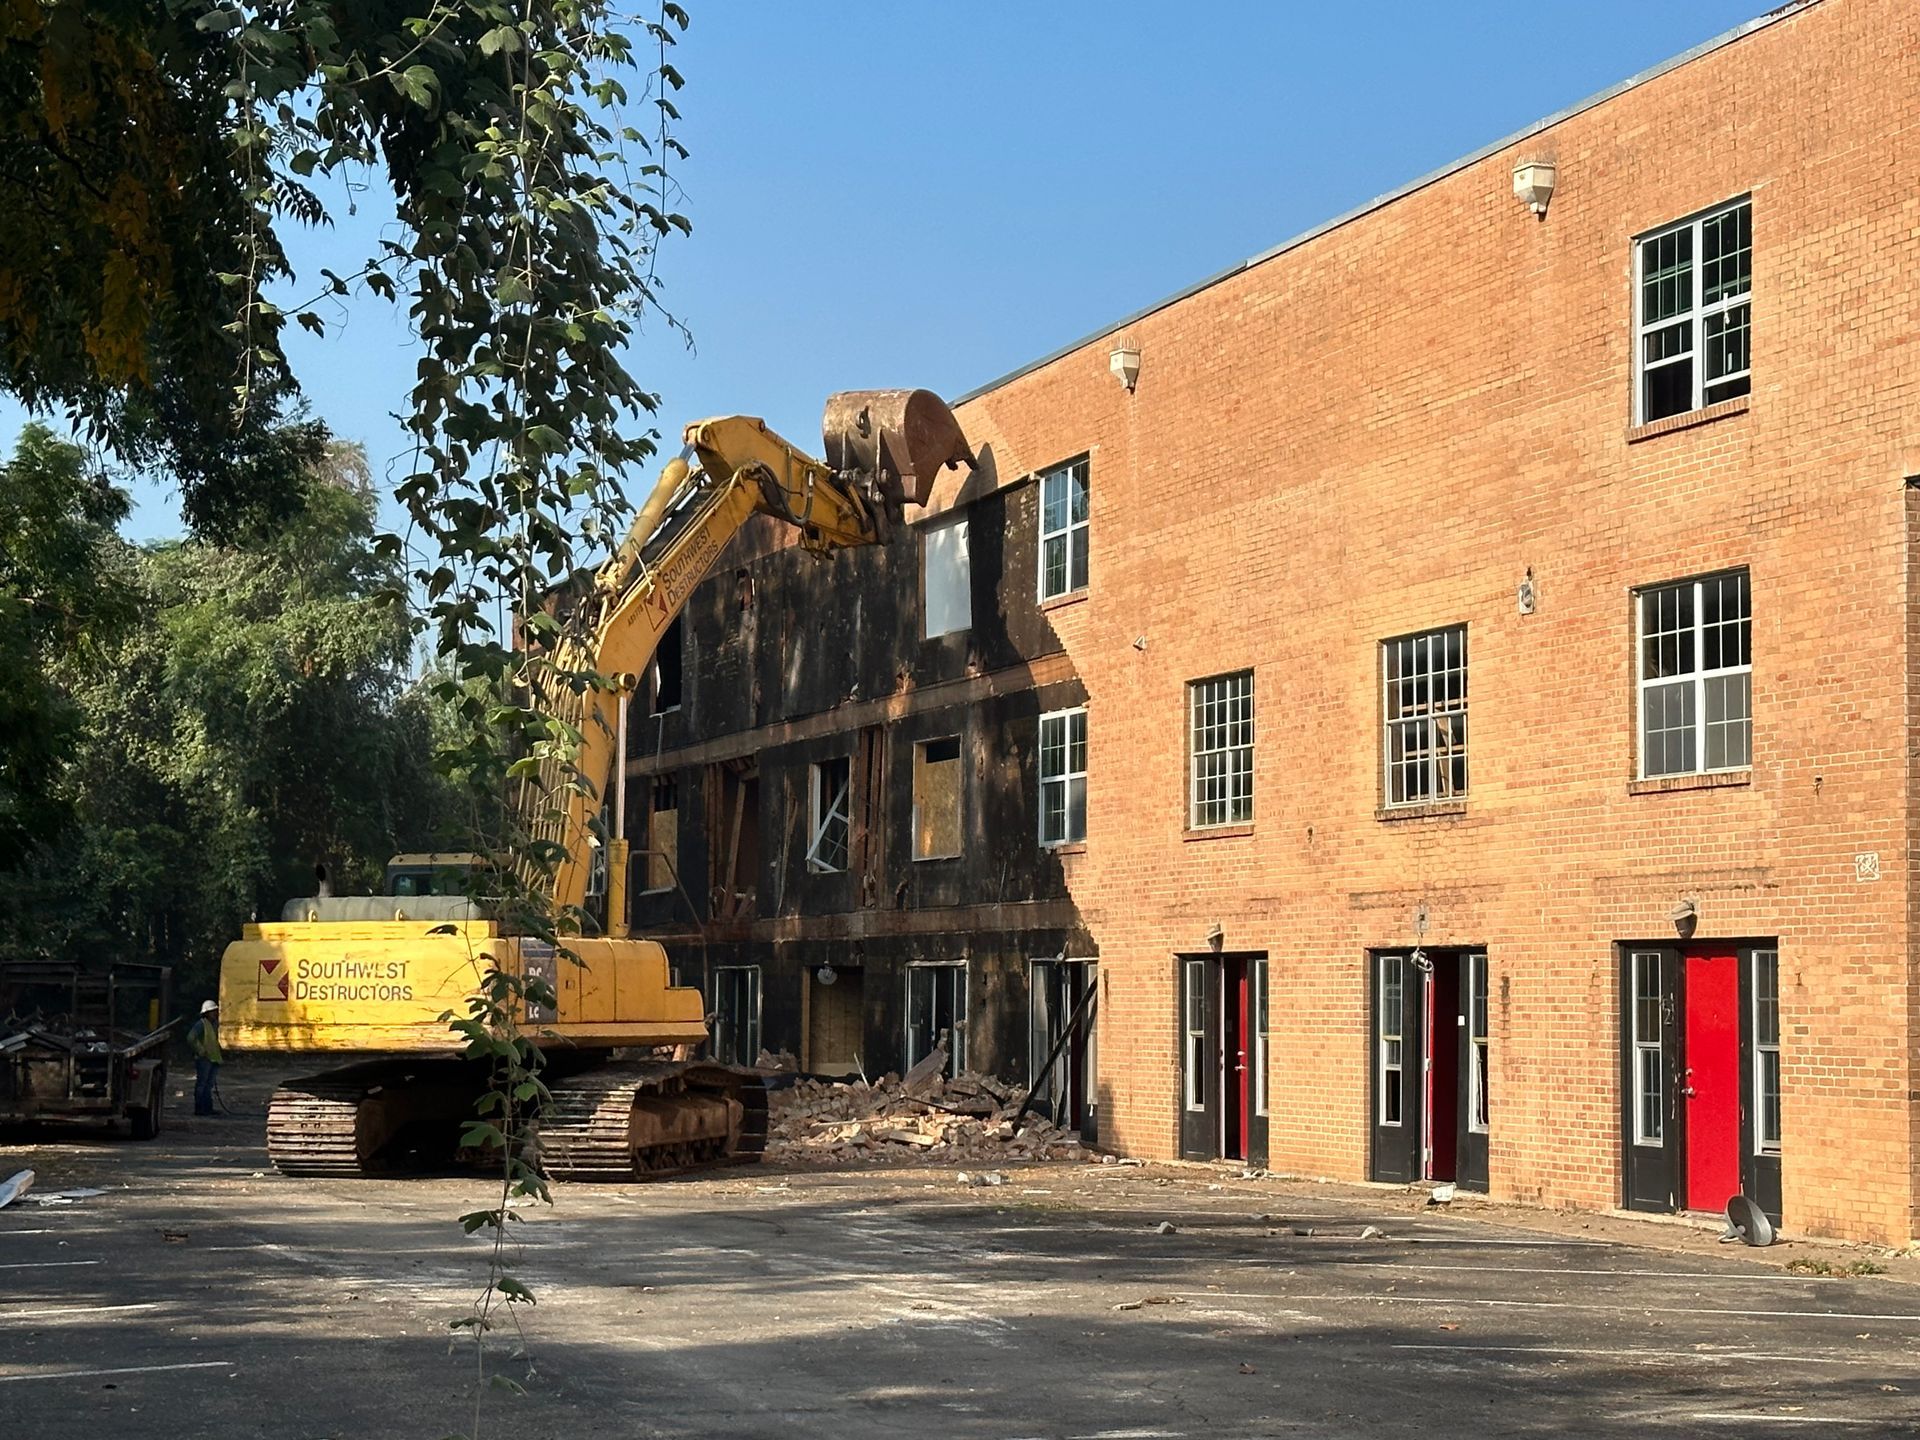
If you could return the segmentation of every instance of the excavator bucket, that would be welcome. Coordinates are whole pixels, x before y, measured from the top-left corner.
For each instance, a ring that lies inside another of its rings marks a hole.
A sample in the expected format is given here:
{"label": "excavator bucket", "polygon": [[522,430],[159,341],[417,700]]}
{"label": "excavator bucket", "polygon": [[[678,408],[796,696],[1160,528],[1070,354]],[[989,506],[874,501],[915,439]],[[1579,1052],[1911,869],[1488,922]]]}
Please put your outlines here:
{"label": "excavator bucket", "polygon": [[839,472],[854,472],[873,477],[881,495],[896,503],[926,504],[936,475],[942,465],[976,467],[976,459],[949,407],[939,397],[926,389],[841,392],[829,397],[823,418],[823,441],[828,466]]}

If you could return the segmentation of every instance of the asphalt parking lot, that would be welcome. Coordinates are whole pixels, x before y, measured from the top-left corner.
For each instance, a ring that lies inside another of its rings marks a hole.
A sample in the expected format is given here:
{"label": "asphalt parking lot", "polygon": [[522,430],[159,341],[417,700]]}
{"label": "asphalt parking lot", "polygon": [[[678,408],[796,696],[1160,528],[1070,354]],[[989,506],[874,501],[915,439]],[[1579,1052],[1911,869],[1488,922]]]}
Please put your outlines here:
{"label": "asphalt parking lot", "polygon": [[480,1181],[291,1182],[268,1171],[257,1112],[172,1130],[150,1145],[49,1132],[0,1138],[0,1176],[34,1165],[42,1188],[99,1184],[107,1193],[59,1207],[19,1202],[0,1214],[0,1430],[43,1440],[113,1436],[438,1436],[479,1432],[514,1436],[1100,1437],[1279,1436],[1920,1434],[1920,1289],[1895,1273],[1841,1279],[1783,1271],[1782,1253],[1727,1250],[1701,1232],[1621,1221],[1555,1222],[1463,1202],[1440,1212],[1399,1191],[1307,1185],[1196,1169],[1052,1163],[1008,1169],[1006,1185],[970,1189],[944,1169],[783,1172],[757,1168],[646,1186],[566,1186],[518,1228],[521,1272],[537,1294],[522,1335],[504,1334],[488,1361],[527,1392],[480,1391],[472,1347],[447,1336],[485,1278],[485,1245],[462,1235],[453,1217],[487,1201]]}

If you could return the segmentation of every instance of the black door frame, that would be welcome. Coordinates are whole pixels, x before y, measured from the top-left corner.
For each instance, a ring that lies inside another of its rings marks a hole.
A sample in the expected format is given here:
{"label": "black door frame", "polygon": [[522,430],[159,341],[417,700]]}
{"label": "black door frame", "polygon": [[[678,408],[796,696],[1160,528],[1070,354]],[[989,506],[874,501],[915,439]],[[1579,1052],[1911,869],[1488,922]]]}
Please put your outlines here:
{"label": "black door frame", "polygon": [[[1413,950],[1392,948],[1367,951],[1368,1026],[1365,1039],[1366,1073],[1369,1093],[1369,1177],[1375,1181],[1409,1183],[1423,1178],[1425,1142],[1423,1131],[1425,974],[1413,963]],[[1388,1094],[1383,1033],[1384,982],[1388,960],[1396,961],[1400,1003],[1396,1034],[1398,1046],[1398,1122],[1386,1119],[1384,1102]]]}
{"label": "black door frame", "polygon": [[[1468,1190],[1486,1191],[1489,1181],[1491,1101],[1489,1097],[1489,1130],[1472,1128],[1472,960],[1478,956],[1485,966],[1486,984],[1491,989],[1491,962],[1488,947],[1449,945],[1428,950],[1423,947],[1382,947],[1367,951],[1367,1030],[1365,1045],[1369,1127],[1369,1177],[1377,1182],[1412,1183],[1426,1178],[1432,1147],[1429,1129],[1445,1125],[1455,1140],[1454,1183]],[[1400,1081],[1401,1123],[1389,1124],[1381,1117],[1385,1092],[1381,1051],[1381,963],[1391,957],[1401,961]],[[1454,1047],[1456,1082],[1450,1096],[1428,1095],[1433,1049],[1441,1045]],[[1451,994],[1440,996],[1430,960],[1438,956],[1457,962],[1458,974]],[[1427,1024],[1430,993],[1433,1001],[1433,1035]],[[1427,967],[1414,963],[1416,953],[1430,961]]]}
{"label": "black door frame", "polygon": [[[1621,1195],[1624,1209],[1667,1214],[1679,1210],[1687,1159],[1684,1111],[1677,1103],[1687,1064],[1685,1052],[1686,954],[1696,950],[1732,951],[1736,958],[1739,1028],[1736,1087],[1739,1098],[1739,1182],[1741,1193],[1754,1200],[1777,1226],[1782,1222],[1781,1154],[1760,1152],[1755,1142],[1758,1124],[1756,1083],[1755,984],[1758,956],[1772,955],[1777,983],[1779,946],[1777,940],[1750,940],[1621,942],[1615,945],[1620,1047],[1618,1115],[1622,1158]],[[1662,1112],[1666,1143],[1659,1148],[1636,1142],[1636,1044],[1634,1024],[1634,956],[1658,953],[1663,986],[1662,1011]]]}
{"label": "black door frame", "polygon": [[[1227,1079],[1225,985],[1228,961],[1243,965],[1247,974],[1249,1075],[1246,1087],[1247,1154],[1242,1159],[1250,1166],[1263,1167],[1268,1163],[1271,1101],[1264,1075],[1251,1072],[1267,1062],[1261,1023],[1270,1006],[1271,964],[1268,951],[1180,953],[1174,956],[1176,993],[1175,1011],[1179,1085],[1176,1100],[1179,1116],[1179,1154],[1183,1159],[1216,1160],[1226,1155],[1224,1128],[1228,1110],[1223,1089]],[[1192,1004],[1190,966],[1199,966],[1203,1013],[1199,1051],[1207,1060],[1198,1095],[1200,1109],[1189,1108],[1193,1051],[1189,1020]]]}

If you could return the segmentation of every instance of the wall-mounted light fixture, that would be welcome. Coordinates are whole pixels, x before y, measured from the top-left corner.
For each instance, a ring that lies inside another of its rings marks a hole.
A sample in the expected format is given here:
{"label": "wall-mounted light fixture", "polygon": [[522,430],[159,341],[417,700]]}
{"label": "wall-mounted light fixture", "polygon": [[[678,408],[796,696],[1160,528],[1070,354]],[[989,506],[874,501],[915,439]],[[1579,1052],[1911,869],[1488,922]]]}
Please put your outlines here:
{"label": "wall-mounted light fixture", "polygon": [[837,973],[834,967],[830,963],[821,965],[816,971],[814,978],[820,986],[832,986],[837,980]]}
{"label": "wall-mounted light fixture", "polygon": [[1140,368],[1140,350],[1135,346],[1119,346],[1110,353],[1110,371],[1130,394],[1134,391]]}
{"label": "wall-mounted light fixture", "polygon": [[1670,912],[1669,917],[1679,938],[1683,940],[1690,939],[1696,930],[1699,916],[1697,902],[1690,898],[1683,898]]}
{"label": "wall-mounted light fixture", "polygon": [[1210,951],[1216,955],[1222,952],[1224,941],[1224,931],[1222,925],[1216,920],[1207,933],[1206,940]]}
{"label": "wall-mounted light fixture", "polygon": [[1513,183],[1515,197],[1530,208],[1536,216],[1544,217],[1557,183],[1557,167],[1554,162],[1541,160],[1522,161],[1513,170]]}

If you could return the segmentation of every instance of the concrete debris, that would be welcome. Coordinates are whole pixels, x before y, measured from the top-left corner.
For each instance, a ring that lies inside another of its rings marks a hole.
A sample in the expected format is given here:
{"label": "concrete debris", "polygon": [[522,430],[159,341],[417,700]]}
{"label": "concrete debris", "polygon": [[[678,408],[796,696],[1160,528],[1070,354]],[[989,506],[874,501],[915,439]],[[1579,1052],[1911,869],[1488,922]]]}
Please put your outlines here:
{"label": "concrete debris", "polygon": [[108,1193],[102,1188],[73,1188],[61,1191],[36,1193],[19,1197],[42,1206],[53,1206],[71,1204],[83,1199],[91,1198]]}
{"label": "concrete debris", "polygon": [[1163,1235],[1168,1235],[1178,1233],[1178,1228],[1171,1221],[1162,1221],[1155,1228],[1155,1233]]}
{"label": "concrete debris", "polygon": [[1451,1203],[1455,1198],[1457,1192],[1455,1184],[1447,1183],[1435,1187],[1431,1192],[1428,1198],[1428,1205],[1446,1205]]}
{"label": "concrete debris", "polygon": [[777,1073],[790,1073],[797,1072],[799,1068],[798,1060],[790,1051],[784,1050],[773,1052],[762,1049],[755,1060],[754,1069]]}
{"label": "concrete debris", "polygon": [[[958,1172],[956,1179],[959,1184],[975,1188],[999,1186],[1007,1184],[1007,1176],[1000,1171],[968,1172]],[[1022,1192],[1026,1193],[1049,1193],[1047,1192]]]}
{"label": "concrete debris", "polygon": [[0,1209],[4,1208],[29,1190],[35,1180],[35,1172],[29,1168],[16,1173],[4,1182],[0,1182]]}
{"label": "concrete debris", "polygon": [[[1018,1110],[1018,1092],[987,1077],[967,1072],[951,1080],[923,1061],[902,1078],[889,1074],[873,1082],[840,1082],[808,1077],[770,1093],[768,1160],[776,1163],[874,1161],[914,1156],[926,1163],[1080,1158],[1083,1154],[1074,1136],[1030,1111],[1017,1134],[1013,1123]],[[977,1175],[962,1183],[997,1184]]]}
{"label": "concrete debris", "polygon": [[1121,1303],[1111,1307],[1116,1311],[1136,1311],[1149,1306],[1158,1306],[1183,1304],[1187,1302],[1178,1296],[1160,1295],[1149,1295],[1136,1300]]}
{"label": "concrete debris", "polygon": [[1384,1238],[1384,1232],[1376,1226],[1368,1225],[1361,1232],[1359,1238],[1365,1240]]}

